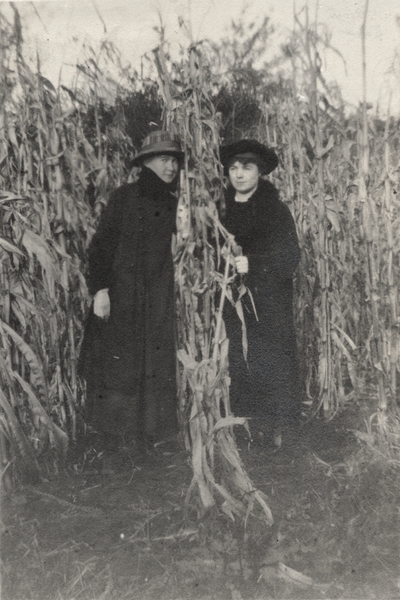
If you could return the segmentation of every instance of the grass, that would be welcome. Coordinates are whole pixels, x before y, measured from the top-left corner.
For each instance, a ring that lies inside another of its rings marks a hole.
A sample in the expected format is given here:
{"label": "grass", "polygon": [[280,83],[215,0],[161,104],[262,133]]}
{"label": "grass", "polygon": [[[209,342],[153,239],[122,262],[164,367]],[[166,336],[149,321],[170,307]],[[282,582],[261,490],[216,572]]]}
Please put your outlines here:
{"label": "grass", "polygon": [[149,455],[146,463],[106,476],[98,473],[94,462],[38,486],[21,488],[2,502],[3,597],[7,600],[59,600],[197,599],[236,600],[349,598],[367,600],[393,598],[398,594],[398,465],[382,458],[351,431],[362,431],[362,422],[354,412],[348,411],[329,423],[317,422],[303,425],[301,446],[295,454],[268,455],[253,448],[241,450],[241,456],[252,479],[266,493],[277,524],[268,530],[250,521],[245,532],[222,515],[199,522],[194,513],[184,517],[182,500],[190,479],[190,470],[184,453],[169,454],[156,447]]}

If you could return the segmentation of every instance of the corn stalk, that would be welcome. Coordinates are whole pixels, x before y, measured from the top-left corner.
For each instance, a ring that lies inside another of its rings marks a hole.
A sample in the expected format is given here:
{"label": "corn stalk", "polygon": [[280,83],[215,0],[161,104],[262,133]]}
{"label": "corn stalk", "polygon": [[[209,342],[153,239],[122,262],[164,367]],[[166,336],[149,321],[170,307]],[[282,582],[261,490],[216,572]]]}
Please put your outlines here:
{"label": "corn stalk", "polygon": [[398,351],[398,307],[396,278],[394,262],[395,262],[395,247],[393,227],[394,217],[394,208],[392,198],[392,185],[395,181],[391,173],[390,156],[390,139],[389,141],[390,113],[388,109],[386,120],[384,139],[384,164],[385,168],[384,191],[384,203],[385,225],[387,244],[387,290],[390,309],[388,322],[389,330],[388,348],[387,352],[389,359],[387,367],[389,375],[389,385],[392,402],[394,404],[396,400],[397,380],[397,366],[399,358]]}
{"label": "corn stalk", "polygon": [[[209,73],[198,46],[191,45],[188,60],[171,73],[162,45],[155,51],[155,59],[159,77],[159,83],[165,104],[165,119],[167,127],[179,133],[185,149],[185,168],[182,175],[180,205],[189,215],[187,233],[179,222],[174,255],[176,271],[178,384],[179,388],[179,416],[183,438],[191,460],[193,475],[187,498],[188,505],[196,490],[200,513],[209,511],[217,506],[232,519],[245,523],[250,515],[257,515],[270,526],[273,517],[263,494],[254,486],[246,472],[237,448],[233,431],[233,425],[246,426],[246,420],[231,414],[229,399],[228,341],[223,320],[223,309],[226,298],[231,296],[230,288],[236,276],[233,256],[241,251],[219,221],[216,203],[220,200],[222,174],[219,159],[219,140],[217,119],[208,92]],[[179,89],[176,82],[180,72]]]}
{"label": "corn stalk", "polygon": [[359,196],[362,207],[363,225],[367,253],[366,268],[367,298],[370,304],[372,321],[371,334],[371,356],[377,379],[378,389],[378,410],[382,418],[382,426],[386,416],[387,402],[385,386],[385,375],[384,371],[380,316],[380,296],[378,284],[379,274],[377,267],[377,261],[379,264],[379,242],[376,238],[376,232],[380,230],[376,226],[378,220],[374,199],[369,191],[369,131],[367,111],[366,88],[366,28],[368,12],[369,0],[366,0],[361,31],[362,55],[363,95],[363,100],[361,108],[361,123],[360,138],[361,136],[359,163]]}

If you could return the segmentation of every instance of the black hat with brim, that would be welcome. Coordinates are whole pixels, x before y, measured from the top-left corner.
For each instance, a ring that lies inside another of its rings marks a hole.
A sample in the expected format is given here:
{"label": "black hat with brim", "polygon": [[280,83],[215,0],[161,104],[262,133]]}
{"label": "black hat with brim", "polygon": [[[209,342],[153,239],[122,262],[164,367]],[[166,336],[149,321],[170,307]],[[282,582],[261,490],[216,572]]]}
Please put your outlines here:
{"label": "black hat with brim", "polygon": [[229,145],[221,147],[220,152],[221,161],[225,168],[226,168],[231,161],[235,159],[244,159],[259,158],[265,166],[265,175],[270,173],[279,165],[279,160],[277,155],[274,150],[266,146],[255,140],[249,139],[243,139]]}
{"label": "black hat with brim", "polygon": [[143,161],[154,156],[165,154],[171,155],[177,158],[180,162],[183,160],[184,154],[181,148],[180,140],[178,136],[166,131],[153,131],[144,139],[142,148],[132,162],[132,166],[138,166],[142,165]]}

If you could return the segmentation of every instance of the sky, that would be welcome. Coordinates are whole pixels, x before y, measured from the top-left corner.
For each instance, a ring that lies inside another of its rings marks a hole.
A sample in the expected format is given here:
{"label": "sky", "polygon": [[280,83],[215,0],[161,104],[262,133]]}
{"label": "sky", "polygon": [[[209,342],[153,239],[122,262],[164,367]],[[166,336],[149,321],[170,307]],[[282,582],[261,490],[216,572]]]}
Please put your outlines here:
{"label": "sky", "polygon": [[[260,19],[267,14],[276,30],[273,40],[274,48],[287,38],[293,26],[294,7],[298,12],[304,5],[305,0],[50,0],[31,2],[17,0],[16,4],[21,14],[24,27],[25,43],[34,51],[39,50],[43,73],[53,81],[57,81],[62,64],[64,74],[68,71],[66,65],[75,62],[81,41],[95,42],[105,36],[113,41],[122,53],[122,58],[138,68],[142,55],[152,50],[158,44],[158,35],[154,28],[159,25],[161,16],[166,28],[166,37],[177,45],[188,41],[178,23],[178,17],[183,17],[187,23],[191,23],[193,38],[197,40],[207,38],[218,40],[233,19],[237,19],[245,6],[249,18]],[[314,19],[328,27],[332,35],[331,43],[342,55],[346,63],[333,53],[327,56],[324,73],[328,81],[338,81],[346,101],[356,106],[362,98],[362,73],[360,28],[362,23],[366,0],[308,0],[310,19]],[[400,113],[400,65],[395,61],[396,51],[400,56],[400,26],[396,19],[400,17],[400,0],[369,0],[367,27],[367,99],[386,114],[390,97],[391,112]],[[0,0],[0,10],[10,14],[10,3]]]}

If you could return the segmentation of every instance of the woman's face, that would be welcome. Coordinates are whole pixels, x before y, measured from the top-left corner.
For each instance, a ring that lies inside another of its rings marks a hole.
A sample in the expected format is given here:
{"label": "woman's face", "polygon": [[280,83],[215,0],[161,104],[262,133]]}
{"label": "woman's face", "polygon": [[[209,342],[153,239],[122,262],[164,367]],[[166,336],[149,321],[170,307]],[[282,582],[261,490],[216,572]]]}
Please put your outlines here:
{"label": "woman's face", "polygon": [[237,160],[229,166],[229,178],[231,183],[235,190],[236,190],[242,194],[247,194],[257,189],[260,175],[258,165],[252,162],[245,164],[238,160]]}
{"label": "woman's face", "polygon": [[145,161],[144,162],[145,166],[152,170],[160,179],[166,183],[172,183],[177,175],[179,167],[179,163],[178,159],[171,155],[165,154],[161,154],[152,157]]}

